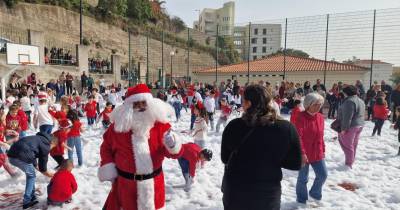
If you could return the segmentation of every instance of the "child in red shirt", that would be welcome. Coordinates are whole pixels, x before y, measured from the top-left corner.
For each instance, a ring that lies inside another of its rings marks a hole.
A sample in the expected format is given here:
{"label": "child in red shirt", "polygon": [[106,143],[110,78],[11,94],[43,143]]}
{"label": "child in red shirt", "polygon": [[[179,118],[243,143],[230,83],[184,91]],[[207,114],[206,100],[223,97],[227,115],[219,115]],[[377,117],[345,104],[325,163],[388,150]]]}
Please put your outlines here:
{"label": "child in red shirt", "polygon": [[292,124],[296,124],[295,123],[297,119],[298,114],[302,111],[301,108],[301,101],[299,100],[295,100],[294,103],[294,107],[291,111],[290,121]]}
{"label": "child in red shirt", "polygon": [[377,131],[379,137],[380,135],[381,137],[381,130],[383,126],[384,122],[387,118],[389,114],[389,110],[388,109],[385,101],[382,97],[378,97],[376,100],[376,101],[373,108],[373,116],[375,124],[375,127],[374,125],[372,136],[374,136]]}
{"label": "child in red shirt", "polygon": [[[13,105],[10,106],[9,111],[6,117],[6,129],[9,130],[13,130],[19,133],[22,131],[23,117],[20,116],[22,115],[18,115],[18,110],[19,110],[18,106],[13,104]],[[11,137],[7,136],[6,137],[7,140]]]}
{"label": "child in red shirt", "polygon": [[[0,108],[0,168],[3,166],[6,171],[8,172],[11,177],[14,177],[18,175],[18,174],[11,166],[8,161],[8,158],[6,153],[5,152],[10,146],[6,143],[5,139],[6,129],[4,124],[2,120],[4,115],[4,108],[2,105]],[[18,133],[14,132],[16,134],[14,138],[9,140],[12,141],[18,139]]]}
{"label": "child in red shirt", "polygon": [[185,179],[185,186],[184,190],[189,191],[193,182],[193,178],[195,177],[196,167],[197,163],[205,161],[210,161],[212,158],[212,151],[207,149],[201,149],[197,144],[193,143],[182,144],[183,152],[182,156],[178,159],[178,161],[182,171],[182,173]]}
{"label": "child in red shirt", "polygon": [[71,150],[66,144],[66,142],[68,138],[68,134],[70,130],[71,124],[69,120],[67,119],[63,119],[65,120],[61,120],[59,124],[59,130],[58,130],[52,134],[56,138],[57,146],[51,149],[50,152],[51,157],[58,163],[58,166],[55,168],[59,168],[64,159],[63,154],[64,156],[64,151],[66,148],[70,150]]}
{"label": "child in red shirt", "polygon": [[100,114],[97,120],[96,121],[97,124],[101,118],[103,119],[102,122],[102,124],[105,129],[108,128],[111,123],[110,118],[110,114],[111,114],[113,110],[112,107],[112,103],[108,102],[107,101],[105,109]]}
{"label": "child in red shirt", "polygon": [[216,127],[216,132],[219,133],[220,126],[222,123],[225,128],[226,126],[226,124],[229,117],[232,111],[231,107],[227,104],[227,102],[226,98],[222,98],[220,102],[221,102],[221,114],[218,120]]}
{"label": "child in red shirt", "polygon": [[48,198],[47,199],[48,205],[61,206],[65,203],[70,203],[72,199],[72,195],[77,191],[78,186],[74,176],[71,172],[74,167],[72,161],[68,160],[64,160],[61,164],[59,170],[55,173],[47,187]]}
{"label": "child in red shirt", "polygon": [[95,96],[91,95],[88,97],[89,101],[86,104],[84,109],[86,113],[88,124],[90,126],[92,126],[94,123],[96,119],[97,113],[97,104],[95,100],[94,102],[94,97]]}
{"label": "child in red shirt", "polygon": [[77,112],[76,110],[70,110],[68,113],[68,119],[72,122],[72,126],[68,134],[68,138],[67,143],[68,147],[71,148],[68,152],[68,159],[72,161],[73,163],[73,149],[75,148],[77,156],[79,166],[82,166],[83,162],[82,151],[82,145],[80,135],[80,133],[84,131]]}
{"label": "child in red shirt", "polygon": [[28,117],[24,111],[23,110],[21,106],[21,105],[20,101],[14,101],[13,105],[17,106],[18,107],[18,111],[17,115],[19,116],[21,120],[20,121],[20,127],[21,129],[19,135],[21,138],[26,136],[26,133],[28,129]]}

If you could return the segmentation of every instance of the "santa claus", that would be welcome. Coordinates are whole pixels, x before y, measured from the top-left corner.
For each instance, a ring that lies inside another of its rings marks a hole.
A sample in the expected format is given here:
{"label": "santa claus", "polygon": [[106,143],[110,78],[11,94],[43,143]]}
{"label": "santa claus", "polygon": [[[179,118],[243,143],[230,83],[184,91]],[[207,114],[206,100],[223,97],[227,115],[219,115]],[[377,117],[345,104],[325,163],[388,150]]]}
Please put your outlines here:
{"label": "santa claus", "polygon": [[103,142],[100,149],[101,161],[101,165],[98,171],[98,176],[101,181],[112,181],[112,187],[103,209],[110,210],[148,210],[165,209],[165,196],[164,177],[162,169],[162,164],[165,157],[172,158],[178,158],[182,153],[181,144],[178,140],[176,135],[170,131],[169,116],[172,116],[174,112],[170,105],[152,96],[147,86],[142,83],[136,86],[128,89],[124,103],[115,109],[111,115],[112,124],[103,135]]}

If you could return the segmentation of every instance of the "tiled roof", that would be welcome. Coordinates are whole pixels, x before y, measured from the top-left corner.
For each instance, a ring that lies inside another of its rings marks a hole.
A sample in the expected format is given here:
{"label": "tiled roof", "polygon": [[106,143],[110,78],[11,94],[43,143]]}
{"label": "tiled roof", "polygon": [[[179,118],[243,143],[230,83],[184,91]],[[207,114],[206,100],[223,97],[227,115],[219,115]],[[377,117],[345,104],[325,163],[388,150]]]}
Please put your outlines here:
{"label": "tiled roof", "polygon": [[[320,60],[312,58],[306,58],[291,56],[286,56],[286,71],[290,72],[303,71],[324,71],[324,60]],[[284,68],[284,55],[277,55],[275,56],[271,56],[266,58],[253,61],[250,61],[250,72],[283,72]],[[331,61],[327,61],[327,71],[367,71],[368,68],[350,64],[345,64]],[[248,62],[243,62],[243,63],[221,66],[218,67],[218,73],[246,73],[248,69]],[[208,68],[194,72],[199,74],[206,73],[211,73],[215,72],[215,68]]]}
{"label": "tiled roof", "polygon": [[[353,64],[358,65],[369,65],[371,64],[371,60],[358,60],[354,62],[353,63]],[[373,60],[373,64],[391,64],[389,63],[383,62],[380,60]]]}

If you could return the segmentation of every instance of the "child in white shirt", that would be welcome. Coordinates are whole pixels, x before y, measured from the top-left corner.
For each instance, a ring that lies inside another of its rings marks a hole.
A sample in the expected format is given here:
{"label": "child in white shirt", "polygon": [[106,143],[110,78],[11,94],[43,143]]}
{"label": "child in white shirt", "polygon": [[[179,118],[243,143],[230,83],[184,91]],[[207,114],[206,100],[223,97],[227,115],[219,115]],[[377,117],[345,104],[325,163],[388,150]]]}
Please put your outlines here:
{"label": "child in white shirt", "polygon": [[201,102],[198,102],[194,107],[193,111],[196,116],[196,119],[194,123],[194,128],[192,132],[192,135],[194,139],[194,143],[198,145],[203,149],[205,148],[205,142],[207,134],[207,123],[208,119],[207,116],[207,112],[204,106]]}

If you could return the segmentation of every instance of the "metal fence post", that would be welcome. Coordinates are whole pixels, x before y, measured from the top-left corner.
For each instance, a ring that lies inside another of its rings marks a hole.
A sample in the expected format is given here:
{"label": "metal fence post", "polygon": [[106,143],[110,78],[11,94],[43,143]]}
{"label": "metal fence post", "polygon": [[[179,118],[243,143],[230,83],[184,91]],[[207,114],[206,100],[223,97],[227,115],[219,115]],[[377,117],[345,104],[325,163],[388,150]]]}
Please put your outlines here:
{"label": "metal fence post", "polygon": [[161,79],[162,87],[165,88],[165,83],[164,68],[164,28],[162,31],[161,51],[161,63],[162,61],[161,72],[162,77]]}
{"label": "metal fence post", "polygon": [[247,58],[248,63],[247,76],[247,83],[249,83],[250,73],[250,57],[251,41],[251,22],[249,22],[248,35],[248,60]]}
{"label": "metal fence post", "polygon": [[129,55],[128,62],[128,76],[129,86],[131,86],[132,85],[132,81],[133,77],[131,65],[131,38],[130,29],[128,29],[128,57]]}
{"label": "metal fence post", "polygon": [[285,80],[286,76],[286,59],[287,43],[287,24],[288,20],[286,17],[285,22],[285,38],[284,49],[283,56],[284,54],[283,69],[283,80]]}
{"label": "metal fence post", "polygon": [[326,31],[326,36],[325,51],[324,69],[324,84],[326,87],[326,82],[327,66],[327,57],[328,41],[329,25],[329,14],[327,14]]}
{"label": "metal fence post", "polygon": [[215,43],[216,49],[216,56],[215,71],[215,83],[217,83],[218,79],[218,52],[219,54],[218,50],[219,46],[218,47],[219,43],[219,26],[217,23],[216,34],[216,39]]}
{"label": "metal fence post", "polygon": [[190,30],[191,29],[187,28],[187,34],[188,36],[187,41],[188,39],[187,44],[187,69],[186,82],[190,82],[190,77],[189,79],[190,73]]}
{"label": "metal fence post", "polygon": [[149,35],[147,30],[146,39],[146,57],[147,63],[146,78],[146,84],[149,84]]}
{"label": "metal fence post", "polygon": [[370,87],[372,86],[373,72],[373,68],[374,52],[375,37],[376,15],[376,10],[374,10],[373,28],[372,41],[372,49],[371,56],[370,73]]}
{"label": "metal fence post", "polygon": [[80,45],[84,44],[83,43],[83,13],[82,15],[83,11],[83,0],[80,0]]}

